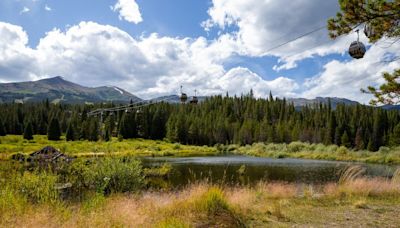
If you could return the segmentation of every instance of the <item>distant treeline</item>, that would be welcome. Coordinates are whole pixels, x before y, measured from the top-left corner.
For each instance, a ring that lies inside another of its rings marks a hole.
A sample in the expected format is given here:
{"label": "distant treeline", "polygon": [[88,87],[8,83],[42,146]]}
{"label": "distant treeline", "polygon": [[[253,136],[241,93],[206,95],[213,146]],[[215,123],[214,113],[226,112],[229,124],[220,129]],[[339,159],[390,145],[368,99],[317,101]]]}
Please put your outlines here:
{"label": "distant treeline", "polygon": [[251,144],[255,142],[278,143],[289,143],[293,141],[341,145],[359,150],[364,149],[376,151],[382,146],[400,145],[400,112],[395,110],[385,110],[361,105],[347,106],[339,104],[334,111],[329,104],[318,104],[304,107],[298,110],[284,99],[276,99],[271,96],[267,99],[256,99],[250,94],[239,97],[217,96],[208,98],[200,104],[196,105],[189,104],[183,105],[163,103],[149,105],[140,109],[126,110],[104,114],[102,124],[99,117],[89,117],[86,113],[95,109],[116,106],[112,104],[84,105],[54,105],[46,101],[34,104],[0,104],[0,135],[9,134],[23,134],[26,139],[30,139],[33,134],[47,135],[52,140],[58,140],[61,134],[65,134],[67,140],[88,140],[92,141],[103,140],[108,141],[113,136],[121,139],[135,138],[162,139],[166,138],[173,142],[198,145],[233,144]]}

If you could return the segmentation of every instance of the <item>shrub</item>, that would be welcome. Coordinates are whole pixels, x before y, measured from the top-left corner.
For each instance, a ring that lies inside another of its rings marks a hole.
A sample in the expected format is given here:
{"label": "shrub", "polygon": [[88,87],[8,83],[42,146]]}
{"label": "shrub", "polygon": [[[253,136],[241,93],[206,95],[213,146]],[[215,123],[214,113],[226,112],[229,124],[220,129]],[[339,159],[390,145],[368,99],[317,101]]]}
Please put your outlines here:
{"label": "shrub", "polygon": [[177,143],[175,143],[173,147],[174,150],[178,150],[181,149],[181,144]]}
{"label": "shrub", "polygon": [[348,153],[348,149],[346,147],[342,146],[338,147],[340,148],[337,148],[336,152],[341,155],[344,155]]}
{"label": "shrub", "polygon": [[18,173],[13,177],[15,190],[21,195],[26,197],[30,201],[34,203],[52,203],[56,202],[59,198],[59,193],[55,187],[57,183],[58,178],[56,175],[46,172],[25,172],[21,177]]}
{"label": "shrub", "polygon": [[338,148],[338,146],[336,145],[330,145],[326,147],[325,151],[328,152],[336,152]]}
{"label": "shrub", "polygon": [[301,142],[294,142],[290,143],[287,147],[287,151],[290,152],[299,152],[303,150],[308,146],[309,146],[309,144]]}
{"label": "shrub", "polygon": [[228,204],[223,193],[221,189],[216,187],[212,187],[199,198],[196,203],[197,208],[201,211],[206,212],[210,215],[214,215],[220,211],[228,210]]}
{"label": "shrub", "polygon": [[378,152],[382,153],[383,154],[388,154],[390,152],[390,148],[382,146],[383,147],[380,147]]}
{"label": "shrub", "polygon": [[27,204],[27,199],[16,192],[14,188],[7,184],[2,184],[2,186],[0,186],[0,220],[7,219],[3,217],[5,216],[19,214],[23,211]]}
{"label": "shrub", "polygon": [[144,185],[144,176],[142,172],[142,167],[140,161],[128,158],[115,158],[106,157],[90,162],[84,163],[79,161],[69,172],[70,181],[78,188],[85,188],[88,190],[94,190],[99,193],[106,194],[122,192],[134,192],[139,190]]}

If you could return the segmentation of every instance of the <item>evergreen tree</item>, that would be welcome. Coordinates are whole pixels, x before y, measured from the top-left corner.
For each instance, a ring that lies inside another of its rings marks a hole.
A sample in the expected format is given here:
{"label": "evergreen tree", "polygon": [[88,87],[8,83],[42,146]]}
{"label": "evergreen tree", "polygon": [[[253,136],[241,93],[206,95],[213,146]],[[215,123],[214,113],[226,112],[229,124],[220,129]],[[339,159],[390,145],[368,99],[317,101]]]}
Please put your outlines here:
{"label": "evergreen tree", "polygon": [[48,129],[48,140],[52,140],[55,141],[60,140],[61,134],[60,126],[59,123],[58,119],[55,117],[53,117],[50,122]]}
{"label": "evergreen tree", "polygon": [[354,141],[355,145],[355,149],[358,150],[363,150],[365,147],[363,139],[363,133],[362,128],[358,128],[356,133],[355,142]]}
{"label": "evergreen tree", "polygon": [[395,146],[396,146],[400,145],[400,123],[398,124],[394,127],[393,132],[390,136],[389,143],[390,141],[390,145]]}
{"label": "evergreen tree", "polygon": [[103,140],[107,142],[111,140],[112,131],[110,125],[111,127],[111,123],[112,119],[110,115],[109,118],[108,116],[105,122],[105,125],[103,137]]}
{"label": "evergreen tree", "polygon": [[5,136],[6,134],[6,132],[4,124],[2,120],[0,118],[0,136]]}
{"label": "evergreen tree", "polygon": [[74,126],[72,122],[73,121],[70,121],[67,128],[66,133],[66,141],[74,141],[76,140],[75,135],[75,131]]}
{"label": "evergreen tree", "polygon": [[83,120],[85,121],[82,121],[80,130],[79,139],[83,140],[87,140],[89,137],[89,135],[88,131],[89,125],[87,120]]}
{"label": "evergreen tree", "polygon": [[[324,142],[325,145],[329,145],[335,142],[335,134],[337,125],[336,124],[336,117],[334,113],[330,113],[329,121],[328,125],[328,129],[327,129],[325,137]],[[330,108],[330,104],[329,102],[329,106]],[[330,103],[330,98],[329,101]]]}
{"label": "evergreen tree", "polygon": [[370,151],[375,151],[379,150],[380,145],[381,147],[383,133],[382,128],[382,116],[379,110],[375,110],[373,117],[374,118],[372,136],[370,140],[371,144],[371,145],[369,148]]}
{"label": "evergreen tree", "polygon": [[110,130],[108,125],[106,125],[105,130],[105,131],[104,135],[103,140],[107,142],[111,140],[111,136],[109,135],[111,135]]}
{"label": "evergreen tree", "polygon": [[122,117],[120,122],[119,131],[119,136],[120,134],[123,138],[124,139],[128,139],[135,138],[137,134],[136,124],[134,115],[133,115],[129,113],[125,113]]}
{"label": "evergreen tree", "polygon": [[339,146],[341,145],[341,137],[342,135],[339,127],[336,127],[335,132],[334,139],[334,143]]}
{"label": "evergreen tree", "polygon": [[27,123],[26,123],[23,135],[23,138],[27,140],[33,140],[33,130],[31,121],[27,121]]}
{"label": "evergreen tree", "polygon": [[91,141],[98,141],[99,139],[99,127],[98,120],[95,118],[91,118],[89,124],[89,135],[88,140]]}
{"label": "evergreen tree", "polygon": [[341,139],[341,145],[346,147],[349,148],[351,147],[351,144],[347,131],[345,131],[342,136]]}

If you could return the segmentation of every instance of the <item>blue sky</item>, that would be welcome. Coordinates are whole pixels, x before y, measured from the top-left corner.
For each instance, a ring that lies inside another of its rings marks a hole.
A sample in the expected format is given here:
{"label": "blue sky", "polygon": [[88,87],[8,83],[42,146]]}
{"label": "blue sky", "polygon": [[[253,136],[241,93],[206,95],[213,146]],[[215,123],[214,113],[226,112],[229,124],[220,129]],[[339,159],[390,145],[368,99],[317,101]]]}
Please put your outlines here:
{"label": "blue sky", "polygon": [[[115,85],[145,98],[175,93],[181,84],[189,91],[196,89],[205,95],[222,93],[239,94],[253,89],[258,97],[266,97],[271,89],[276,96],[299,97],[336,96],[367,102],[370,97],[360,93],[360,88],[381,83],[381,73],[395,68],[397,63],[367,68],[376,60],[391,53],[396,53],[398,47],[394,45],[393,50],[384,50],[372,46],[364,60],[356,61],[350,58],[346,52],[349,43],[356,38],[353,34],[334,41],[329,40],[326,29],[269,52],[271,48],[325,24],[327,19],[337,13],[338,5],[336,0],[321,1],[317,0],[285,0],[281,1],[255,0],[242,1],[236,0],[93,0],[1,0],[0,6],[0,42],[0,52],[6,57],[0,58],[0,82],[34,80],[59,75],[69,80],[88,86]],[[28,43],[23,43],[25,35]]]}

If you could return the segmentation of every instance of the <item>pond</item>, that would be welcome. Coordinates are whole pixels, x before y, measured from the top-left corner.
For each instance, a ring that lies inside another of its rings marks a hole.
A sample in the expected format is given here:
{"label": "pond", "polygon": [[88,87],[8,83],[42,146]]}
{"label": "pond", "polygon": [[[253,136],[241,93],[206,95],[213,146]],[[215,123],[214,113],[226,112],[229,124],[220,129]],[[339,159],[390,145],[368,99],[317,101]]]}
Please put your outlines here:
{"label": "pond", "polygon": [[254,184],[260,181],[277,181],[314,184],[321,184],[338,180],[343,169],[354,164],[361,166],[366,169],[364,175],[374,177],[374,176],[391,177],[397,167],[388,165],[369,164],[352,162],[343,162],[300,159],[276,159],[255,157],[243,156],[214,156],[212,157],[150,157],[142,158],[143,164],[146,167],[160,166],[166,163],[170,164],[173,168],[171,173],[168,178],[164,179],[169,186],[183,186],[193,182],[206,181],[213,183],[240,184]]}

